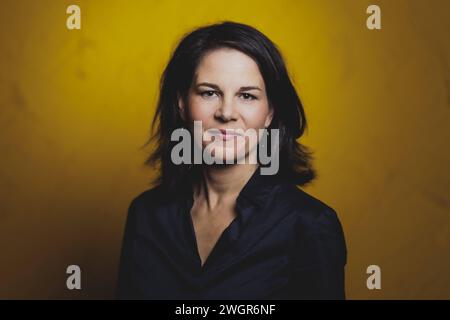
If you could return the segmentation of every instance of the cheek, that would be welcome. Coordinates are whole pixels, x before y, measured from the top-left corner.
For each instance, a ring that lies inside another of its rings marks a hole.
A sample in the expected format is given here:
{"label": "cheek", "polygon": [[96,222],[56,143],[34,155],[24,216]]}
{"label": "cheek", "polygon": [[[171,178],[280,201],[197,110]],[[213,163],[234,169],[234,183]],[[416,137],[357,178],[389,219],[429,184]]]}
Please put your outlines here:
{"label": "cheek", "polygon": [[256,129],[265,127],[265,120],[269,113],[269,108],[267,104],[263,104],[261,105],[255,106],[255,108],[247,108],[241,112],[241,115],[245,122],[247,128],[252,128]]}
{"label": "cheek", "polygon": [[214,106],[211,102],[207,102],[203,100],[194,98],[193,98],[189,100],[189,111],[190,117],[192,121],[200,120],[201,121],[206,122],[213,117],[214,113]]}

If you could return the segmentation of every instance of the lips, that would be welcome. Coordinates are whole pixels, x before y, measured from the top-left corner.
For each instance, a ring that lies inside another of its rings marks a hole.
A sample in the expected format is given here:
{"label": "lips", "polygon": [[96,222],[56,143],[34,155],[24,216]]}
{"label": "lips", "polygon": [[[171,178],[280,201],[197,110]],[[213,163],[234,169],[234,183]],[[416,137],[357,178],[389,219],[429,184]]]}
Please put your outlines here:
{"label": "lips", "polygon": [[219,137],[224,140],[228,140],[232,139],[237,136],[241,136],[241,134],[240,134],[233,129],[218,129],[218,131],[217,132]]}

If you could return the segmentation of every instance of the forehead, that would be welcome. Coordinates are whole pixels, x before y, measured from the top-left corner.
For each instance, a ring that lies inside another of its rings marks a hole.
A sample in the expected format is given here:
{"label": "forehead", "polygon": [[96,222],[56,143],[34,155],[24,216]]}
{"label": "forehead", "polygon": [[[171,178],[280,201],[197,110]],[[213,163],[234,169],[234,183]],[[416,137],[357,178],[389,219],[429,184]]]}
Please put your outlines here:
{"label": "forehead", "polygon": [[241,87],[242,86],[255,86],[264,87],[264,82],[257,63],[249,56],[237,50],[228,48],[221,48],[209,52],[202,58],[197,68],[195,76],[195,82],[211,82],[223,86]]}

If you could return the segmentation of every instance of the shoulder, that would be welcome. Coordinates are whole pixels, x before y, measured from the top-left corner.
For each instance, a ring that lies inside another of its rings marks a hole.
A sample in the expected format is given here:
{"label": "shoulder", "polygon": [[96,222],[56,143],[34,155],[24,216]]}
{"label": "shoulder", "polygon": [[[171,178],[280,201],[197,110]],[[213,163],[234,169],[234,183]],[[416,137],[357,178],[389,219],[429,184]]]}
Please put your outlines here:
{"label": "shoulder", "polygon": [[164,226],[172,225],[176,223],[178,208],[180,204],[177,195],[170,195],[165,192],[161,186],[155,186],[139,193],[132,198],[129,204],[125,219],[125,237],[129,238],[133,238],[139,235],[149,239],[156,229],[157,231]]}
{"label": "shoulder", "polygon": [[168,196],[166,192],[163,192],[162,186],[155,186],[139,193],[132,198],[129,204],[128,209],[127,219],[130,224],[138,224],[146,222],[154,215],[161,211],[166,211],[160,209],[165,208],[175,203],[173,197]]}
{"label": "shoulder", "polygon": [[150,188],[139,193],[133,197],[129,206],[129,210],[148,209],[155,206],[159,205],[167,201],[167,197],[162,190],[161,186],[156,186],[151,188]]}
{"label": "shoulder", "polygon": [[302,245],[307,243],[311,250],[320,249],[326,247],[335,251],[346,260],[346,246],[343,228],[337,212],[333,208],[317,198],[294,185],[283,185],[278,193],[277,200],[287,206],[288,212],[294,216],[294,228],[296,235],[297,244],[302,243]]}
{"label": "shoulder", "polygon": [[283,206],[284,206],[287,211],[296,216],[296,219],[299,224],[307,224],[314,229],[310,231],[320,232],[322,227],[323,229],[340,227],[340,222],[336,210],[322,201],[294,185],[283,185],[277,194],[277,202]]}

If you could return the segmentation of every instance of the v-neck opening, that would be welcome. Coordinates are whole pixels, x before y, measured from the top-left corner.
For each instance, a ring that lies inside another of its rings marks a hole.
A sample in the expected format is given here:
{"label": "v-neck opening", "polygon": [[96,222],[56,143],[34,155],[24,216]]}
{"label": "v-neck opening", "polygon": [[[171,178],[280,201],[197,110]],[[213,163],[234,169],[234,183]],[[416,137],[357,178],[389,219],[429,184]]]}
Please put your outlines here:
{"label": "v-neck opening", "polygon": [[[210,251],[203,264],[202,263],[197,237],[191,213],[194,203],[194,198],[192,185],[192,181],[187,181],[184,191],[186,196],[185,201],[185,205],[183,214],[187,220],[189,236],[188,237],[190,254],[195,261],[193,268],[197,273],[203,273],[209,270],[212,264],[217,257],[218,251],[222,246],[228,235],[229,241],[237,239],[236,232],[242,232],[242,227],[248,222],[251,211],[249,206],[260,205],[267,197],[267,193],[269,190],[267,180],[271,177],[261,176],[260,171],[260,167],[258,167],[240,192],[236,200],[236,216],[222,232]],[[239,230],[230,230],[233,227]]]}
{"label": "v-neck opening", "polygon": [[238,217],[237,215],[221,233],[217,240],[210,251],[202,265],[202,261],[198,245],[197,234],[195,230],[194,223],[192,218],[191,211],[192,207],[187,209],[188,210],[187,214],[190,227],[190,233],[191,241],[194,247],[195,256],[196,262],[196,268],[202,273],[207,271],[207,267],[211,264],[211,260],[216,253],[220,246],[221,246],[223,241],[233,224],[235,224]]}

